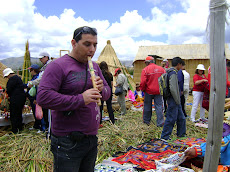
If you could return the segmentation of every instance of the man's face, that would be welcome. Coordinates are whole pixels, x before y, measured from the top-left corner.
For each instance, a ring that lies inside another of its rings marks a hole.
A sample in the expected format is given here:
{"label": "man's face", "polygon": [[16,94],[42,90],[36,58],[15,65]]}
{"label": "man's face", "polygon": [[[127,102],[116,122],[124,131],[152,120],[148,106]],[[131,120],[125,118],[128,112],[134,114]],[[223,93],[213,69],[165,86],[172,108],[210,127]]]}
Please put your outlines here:
{"label": "man's face", "polygon": [[178,70],[182,69],[182,64],[178,64],[176,67],[177,71]]}
{"label": "man's face", "polygon": [[145,65],[147,66],[151,63],[149,61],[145,61]]}
{"label": "man's face", "polygon": [[94,54],[96,50],[97,46],[97,38],[96,34],[95,36],[91,34],[82,34],[82,39],[77,42],[73,39],[71,43],[72,43],[74,56],[79,62],[83,63],[87,63],[88,61],[88,56],[93,57]]}
{"label": "man's face", "polygon": [[35,75],[35,71],[32,69],[31,68],[30,72],[32,76]]}
{"label": "man's face", "polygon": [[47,60],[48,62],[48,57],[46,56],[42,57],[44,58],[40,58],[40,61],[44,64],[46,64]]}

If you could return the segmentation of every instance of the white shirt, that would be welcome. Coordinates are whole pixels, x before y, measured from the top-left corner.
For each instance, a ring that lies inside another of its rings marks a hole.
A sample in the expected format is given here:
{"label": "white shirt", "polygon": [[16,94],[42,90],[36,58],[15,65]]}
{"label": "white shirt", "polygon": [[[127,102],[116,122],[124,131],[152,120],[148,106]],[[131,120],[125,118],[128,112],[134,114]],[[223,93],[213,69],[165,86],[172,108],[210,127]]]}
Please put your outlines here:
{"label": "white shirt", "polygon": [[182,70],[184,77],[184,87],[189,87],[190,79],[190,75],[186,70]]}
{"label": "white shirt", "polygon": [[142,91],[137,91],[138,96],[141,98],[142,98]]}

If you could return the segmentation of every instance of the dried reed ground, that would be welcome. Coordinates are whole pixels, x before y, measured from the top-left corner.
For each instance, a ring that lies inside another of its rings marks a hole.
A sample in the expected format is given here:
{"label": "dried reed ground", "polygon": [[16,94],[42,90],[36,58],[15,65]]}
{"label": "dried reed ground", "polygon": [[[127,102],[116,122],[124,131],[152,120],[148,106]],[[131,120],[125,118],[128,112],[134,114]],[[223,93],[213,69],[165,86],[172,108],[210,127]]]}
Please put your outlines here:
{"label": "dried reed ground", "polygon": [[[11,172],[28,171],[30,172],[53,171],[52,160],[52,154],[50,150],[50,140],[45,139],[45,134],[37,134],[36,131],[30,131],[28,128],[34,124],[30,123],[31,124],[26,125],[22,133],[14,135],[14,134],[9,135],[9,128],[1,128],[0,133],[0,171],[6,172],[10,171]],[[142,112],[136,112],[129,110],[127,115],[121,117],[117,115],[114,116],[120,119],[116,121],[115,125],[113,125],[107,121],[103,123],[103,127],[99,129],[98,138],[98,152],[97,163],[99,163],[105,159],[112,156],[116,152],[121,151],[125,151],[130,146],[136,146],[141,143],[148,141],[154,138],[160,138],[162,130],[162,128],[156,127],[156,116],[154,111],[152,118],[152,122],[150,126],[143,124],[142,119]],[[207,133],[207,129],[195,127],[193,123],[187,120],[187,137],[205,138]],[[176,139],[176,128],[175,126],[172,135],[171,139]],[[191,106],[187,106],[187,111],[190,116]],[[192,102],[192,98],[190,95],[188,102]],[[197,119],[199,116],[199,110],[197,113]]]}

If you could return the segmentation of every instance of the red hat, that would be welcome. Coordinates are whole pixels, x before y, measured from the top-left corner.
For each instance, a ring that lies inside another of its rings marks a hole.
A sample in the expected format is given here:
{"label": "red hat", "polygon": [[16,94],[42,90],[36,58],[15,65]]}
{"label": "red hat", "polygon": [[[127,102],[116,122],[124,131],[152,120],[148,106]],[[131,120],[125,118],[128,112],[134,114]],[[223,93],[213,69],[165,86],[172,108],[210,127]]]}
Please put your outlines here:
{"label": "red hat", "polygon": [[120,68],[116,68],[115,71],[114,77],[115,76],[118,70],[122,70]]}
{"label": "red hat", "polygon": [[154,58],[150,56],[149,56],[147,57],[146,57],[145,61],[155,60],[154,59]]}

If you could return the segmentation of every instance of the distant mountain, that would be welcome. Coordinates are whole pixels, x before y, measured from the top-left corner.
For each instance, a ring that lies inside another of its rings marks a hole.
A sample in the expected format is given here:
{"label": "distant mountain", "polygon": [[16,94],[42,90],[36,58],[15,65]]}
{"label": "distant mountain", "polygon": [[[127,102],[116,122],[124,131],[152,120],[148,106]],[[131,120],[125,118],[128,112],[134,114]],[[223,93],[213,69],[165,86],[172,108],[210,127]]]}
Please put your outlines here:
{"label": "distant mountain", "polygon": [[[1,60],[0,61],[2,63],[8,67],[12,68],[13,70],[22,69],[24,60],[24,59],[23,55],[22,57],[14,57],[8,58]],[[35,58],[31,57],[31,64],[36,64],[34,63],[39,64],[41,63],[39,59],[37,58]]]}
{"label": "distant mountain", "polygon": [[133,60],[128,60],[126,61],[120,61],[122,64],[123,65],[127,67],[128,68],[134,67],[133,66]]}
{"label": "distant mountain", "polygon": [[[24,59],[23,55],[22,57],[14,57],[8,58],[1,60],[0,61],[2,63],[8,67],[12,68],[13,70],[22,69],[24,60]],[[121,61],[122,65],[127,66],[125,67],[129,68],[133,67],[133,63],[132,65],[133,61],[132,60],[128,60],[126,61]],[[41,64],[40,60],[37,58],[31,57],[31,64]]]}

